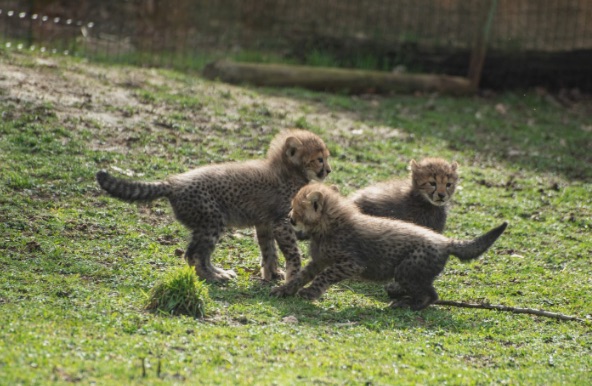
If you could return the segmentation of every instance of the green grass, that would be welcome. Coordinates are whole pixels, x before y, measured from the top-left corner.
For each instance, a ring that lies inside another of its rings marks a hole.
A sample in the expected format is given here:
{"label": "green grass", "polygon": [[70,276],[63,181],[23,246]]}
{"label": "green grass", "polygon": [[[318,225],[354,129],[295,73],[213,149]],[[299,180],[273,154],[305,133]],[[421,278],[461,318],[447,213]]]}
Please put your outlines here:
{"label": "green grass", "polygon": [[453,258],[435,284],[442,299],[544,309],[589,319],[592,312],[592,222],[591,113],[589,101],[564,108],[535,93],[510,93],[484,98],[455,98],[432,96],[353,97],[296,90],[270,90],[228,86],[172,71],[94,65],[67,58],[52,58],[53,66],[37,63],[35,57],[3,53],[0,59],[0,84],[10,84],[14,72],[22,73],[17,87],[4,88],[0,104],[0,384],[297,384],[588,384],[592,382],[592,330],[587,324],[500,312],[433,306],[420,312],[386,309],[387,297],[380,285],[350,281],[333,287],[320,301],[310,302],[296,298],[278,299],[269,296],[271,285],[258,280],[259,253],[252,229],[227,232],[213,255],[214,263],[235,270],[239,277],[226,285],[207,285],[209,300],[204,319],[145,311],[146,295],[186,265],[178,253],[187,246],[188,232],[176,222],[166,201],[135,205],[111,199],[100,192],[93,178],[98,169],[113,167],[142,179],[155,179],[209,163],[262,157],[272,136],[282,127],[301,126],[319,133],[331,148],[333,172],[329,180],[347,194],[362,186],[394,176],[405,176],[408,160],[437,155],[460,162],[463,189],[456,192],[445,235],[468,239],[506,220],[511,224],[492,249],[476,262],[464,264]]}
{"label": "green grass", "polygon": [[192,317],[204,317],[206,314],[206,310],[210,301],[207,284],[203,281],[198,280],[192,267],[187,266],[168,273],[164,279],[153,287],[146,301],[146,309],[172,315],[186,315]]}

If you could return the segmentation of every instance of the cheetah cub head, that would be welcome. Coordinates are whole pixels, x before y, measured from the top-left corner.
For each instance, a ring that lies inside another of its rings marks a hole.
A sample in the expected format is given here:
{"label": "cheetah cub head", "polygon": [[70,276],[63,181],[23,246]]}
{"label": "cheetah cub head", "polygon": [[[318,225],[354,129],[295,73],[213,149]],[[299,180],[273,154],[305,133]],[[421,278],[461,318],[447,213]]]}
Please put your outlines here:
{"label": "cheetah cub head", "polygon": [[436,206],[443,206],[447,204],[451,198],[456,188],[458,180],[458,175],[457,171],[458,165],[456,162],[449,163],[443,159],[437,158],[426,158],[418,163],[414,160],[410,161],[410,166],[413,188],[429,202]]}
{"label": "cheetah cub head", "polygon": [[292,209],[289,215],[290,221],[295,230],[304,234],[317,233],[322,233],[328,229],[331,216],[336,204],[332,201],[338,201],[334,196],[339,196],[337,187],[333,186],[328,186],[318,183],[313,183],[303,187],[296,195],[292,201]]}
{"label": "cheetah cub head", "polygon": [[268,155],[268,159],[281,158],[281,160],[276,160],[291,172],[299,173],[308,181],[323,181],[331,171],[331,167],[328,160],[330,153],[322,139],[313,133],[303,130],[291,129],[283,132],[277,136],[272,143]]}

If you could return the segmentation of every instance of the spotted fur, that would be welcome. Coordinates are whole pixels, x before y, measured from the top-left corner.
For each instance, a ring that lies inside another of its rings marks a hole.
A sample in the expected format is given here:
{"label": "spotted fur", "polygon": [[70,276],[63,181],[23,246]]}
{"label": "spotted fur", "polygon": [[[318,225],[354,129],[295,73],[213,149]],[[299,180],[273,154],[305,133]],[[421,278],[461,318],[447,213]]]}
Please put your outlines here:
{"label": "spotted fur", "polygon": [[[302,188],[292,201],[291,221],[297,230],[303,230],[311,239],[310,250],[311,262],[286,284],[273,289],[272,294],[279,296],[298,295],[310,299],[320,298],[329,286],[342,280],[355,277],[373,281],[386,281],[394,279],[398,286],[398,291],[393,293],[398,299],[390,303],[392,307],[408,306],[415,310],[423,309],[437,300],[438,296],[433,286],[434,279],[442,272],[450,254],[464,261],[475,259],[487,250],[503,232],[507,226],[506,222],[474,240],[465,241],[454,240],[421,226],[398,220],[374,217],[361,213],[357,207],[330,188],[321,184],[311,184]],[[311,281],[310,287],[302,288]]]}
{"label": "spotted fur", "polygon": [[160,182],[137,182],[116,178],[104,171],[98,172],[96,178],[101,187],[114,197],[128,201],[153,200],[162,197],[168,198],[177,219],[192,231],[192,238],[184,256],[189,265],[194,267],[198,276],[209,281],[224,281],[236,276],[232,270],[223,270],[213,265],[210,260],[216,244],[226,227],[244,227],[255,226],[261,253],[262,277],[266,280],[282,279],[285,275],[279,268],[275,241],[284,255],[286,262],[287,278],[294,276],[300,269],[300,256],[294,231],[287,220],[291,199],[300,188],[311,181],[321,181],[332,171],[328,161],[329,152],[322,139],[309,131],[293,129],[281,132],[272,140],[266,159],[204,166],[185,173],[171,176]]}
{"label": "spotted fur", "polygon": [[458,179],[458,165],[455,161],[451,163],[439,158],[427,158],[418,163],[413,160],[410,163],[410,178],[404,180],[396,179],[376,184],[362,189],[353,194],[349,197],[360,209],[364,213],[369,215],[403,220],[427,227],[437,232],[442,233],[444,229],[447,217],[448,205],[457,185]]}

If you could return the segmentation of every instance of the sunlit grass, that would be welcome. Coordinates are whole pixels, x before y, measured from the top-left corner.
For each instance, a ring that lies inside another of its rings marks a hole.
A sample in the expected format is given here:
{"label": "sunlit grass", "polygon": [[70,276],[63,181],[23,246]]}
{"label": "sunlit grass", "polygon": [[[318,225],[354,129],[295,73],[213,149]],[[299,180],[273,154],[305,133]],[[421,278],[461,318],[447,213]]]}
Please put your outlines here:
{"label": "sunlit grass", "polygon": [[[454,196],[445,235],[469,239],[506,220],[510,224],[506,232],[480,260],[464,265],[453,257],[435,284],[442,299],[535,308],[587,318],[592,314],[591,221],[590,114],[585,104],[561,108],[535,92],[458,99],[433,95],[354,96],[317,93],[303,90],[267,90],[229,86],[173,71],[95,65],[69,59],[55,59],[51,67],[40,67],[33,56],[7,55],[0,59],[2,81],[11,84],[11,74],[22,73],[18,87],[3,90],[0,106],[0,384],[260,384],[590,384],[592,334],[586,324],[502,312],[434,306],[420,312],[387,309],[388,297],[379,284],[350,281],[333,286],[323,298],[312,303],[298,298],[278,299],[268,296],[272,285],[259,280],[259,250],[252,228],[225,233],[212,257],[215,264],[236,270],[238,278],[225,285],[206,285],[192,279],[181,256],[190,235],[175,219],[166,200],[136,205],[112,199],[100,192],[93,177],[100,168],[150,181],[206,164],[263,157],[273,134],[283,127],[302,127],[319,133],[331,149],[333,171],[328,182],[338,185],[344,195],[370,183],[406,174],[409,160],[436,155],[459,161],[462,187]],[[92,93],[90,105],[80,107],[77,98]],[[160,311],[147,312],[147,301]]]}

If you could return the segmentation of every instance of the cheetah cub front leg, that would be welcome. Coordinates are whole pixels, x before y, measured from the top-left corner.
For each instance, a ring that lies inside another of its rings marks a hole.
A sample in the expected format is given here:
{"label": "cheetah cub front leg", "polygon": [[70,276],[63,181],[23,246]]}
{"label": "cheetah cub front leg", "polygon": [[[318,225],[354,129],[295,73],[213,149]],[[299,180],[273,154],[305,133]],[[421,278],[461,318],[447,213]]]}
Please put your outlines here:
{"label": "cheetah cub front leg", "polygon": [[284,284],[273,288],[271,292],[271,296],[284,297],[295,295],[302,287],[308,283],[327,266],[321,261],[316,261],[312,260],[290,280]]}
{"label": "cheetah cub front leg", "polygon": [[275,243],[273,227],[266,225],[256,226],[257,239],[261,252],[261,275],[264,281],[273,281],[282,280],[285,278],[285,274],[278,266],[278,256]]}
{"label": "cheetah cub front leg", "polygon": [[321,273],[317,275],[309,286],[301,289],[298,291],[297,295],[305,299],[312,300],[320,298],[327,290],[331,285],[336,284],[344,280],[355,277],[364,271],[365,267],[359,264],[355,261],[347,258],[342,258],[332,265],[324,269]]}
{"label": "cheetah cub front leg", "polygon": [[274,237],[278,244],[285,258],[286,268],[286,280],[291,281],[299,272],[301,268],[301,256],[298,247],[296,234],[288,218],[283,218],[283,219],[276,221],[273,228]]}

